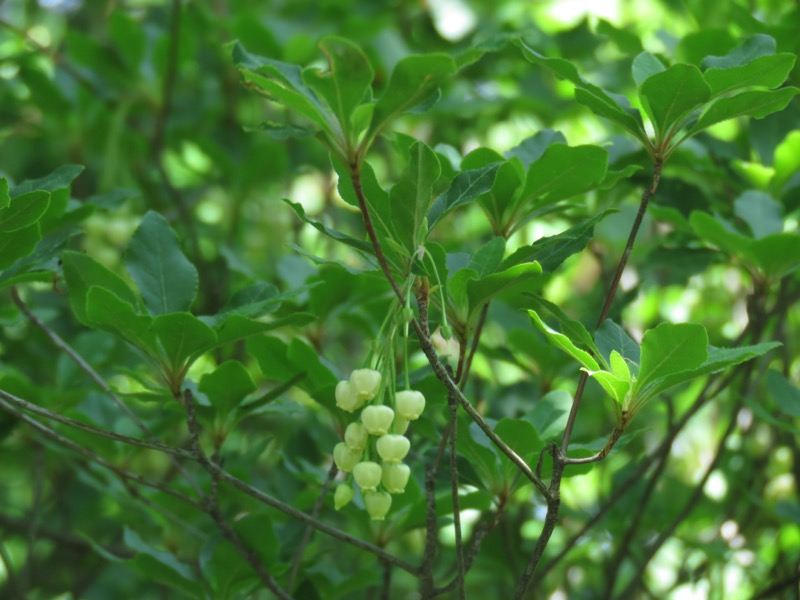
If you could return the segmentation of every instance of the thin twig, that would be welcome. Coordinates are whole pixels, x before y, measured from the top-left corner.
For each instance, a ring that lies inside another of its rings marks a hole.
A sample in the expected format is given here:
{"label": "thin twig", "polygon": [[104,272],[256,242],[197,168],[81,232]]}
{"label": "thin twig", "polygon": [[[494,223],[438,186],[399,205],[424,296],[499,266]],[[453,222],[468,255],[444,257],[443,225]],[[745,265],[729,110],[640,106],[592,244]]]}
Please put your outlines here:
{"label": "thin twig", "polygon": [[[313,527],[307,525],[302,538],[296,550],[292,566],[286,587],[290,591],[292,590],[307,546],[311,539],[313,532]],[[310,514],[311,518],[318,518],[333,481],[338,471],[338,468],[334,462],[330,468],[319,494]]]}
{"label": "thin twig", "polygon": [[40,443],[34,442],[34,459],[35,466],[32,474],[33,480],[33,497],[30,511],[28,516],[27,547],[28,558],[20,573],[20,586],[23,596],[27,595],[31,578],[34,573],[34,568],[36,557],[36,553],[34,549],[38,535],[38,531],[41,521],[42,499],[45,473],[44,464],[44,448]]}
{"label": "thin twig", "polygon": [[451,490],[453,513],[453,523],[455,534],[455,544],[457,573],[456,577],[457,583],[457,597],[461,600],[465,600],[465,569],[460,514],[458,476],[456,443],[457,439],[457,403],[451,392],[448,396],[448,402],[450,409],[450,468]]}
{"label": "thin twig", "polygon": [[393,569],[392,564],[380,559],[379,561],[382,567],[383,573],[380,598],[383,600],[390,600],[391,596],[391,585]]}
{"label": "thin twig", "polygon": [[[291,596],[282,589],[270,574],[254,550],[248,547],[237,533],[230,527],[222,514],[217,497],[217,488],[219,476],[209,471],[212,476],[212,492],[205,496],[203,504],[205,510],[215,523],[221,533],[236,549],[256,573],[267,588],[282,600],[291,600]],[[196,460],[204,467],[212,463],[202,448],[199,439],[199,426],[196,419],[195,406],[195,401],[190,391],[186,390],[184,394],[184,402],[192,452]]]}
{"label": "thin twig", "polygon": [[433,579],[433,567],[437,546],[437,523],[435,489],[436,470],[433,465],[426,465],[424,486],[426,502],[426,534],[425,543],[421,565],[419,569],[420,575],[420,600],[427,600],[433,597],[434,584]]}
{"label": "thin twig", "polygon": [[[30,308],[21,297],[16,287],[11,287],[11,294],[13,301],[30,322],[45,334],[52,343],[75,363],[116,405],[152,442],[158,443],[156,436],[122,400],[114,391],[99,373],[79,354],[51,328],[34,314]],[[199,495],[201,491],[197,484],[179,462],[175,459],[174,455],[170,455],[170,459],[176,469]]]}
{"label": "thin twig", "polygon": [[[611,282],[596,328],[600,327],[607,317],[616,294],[622,276],[633,248],[634,243],[648,206],[650,200],[656,192],[661,176],[663,165],[662,160],[657,158],[654,165],[654,170],[651,184],[642,194],[638,211],[631,228],[623,253]],[[577,414],[588,377],[588,373],[583,371],[580,378],[563,436],[561,447],[562,452],[566,455]]]}

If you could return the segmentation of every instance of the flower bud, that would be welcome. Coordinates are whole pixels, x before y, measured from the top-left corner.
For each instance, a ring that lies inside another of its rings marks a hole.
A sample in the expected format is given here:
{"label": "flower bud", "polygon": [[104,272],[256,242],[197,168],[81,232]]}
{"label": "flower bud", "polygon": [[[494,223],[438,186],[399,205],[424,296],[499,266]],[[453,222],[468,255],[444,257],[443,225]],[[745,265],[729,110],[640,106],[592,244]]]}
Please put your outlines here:
{"label": "flower bud", "polygon": [[372,369],[357,369],[352,372],[350,378],[350,383],[356,394],[360,402],[368,401],[375,398],[380,388],[381,376],[380,372]]}
{"label": "flower bud", "polygon": [[373,462],[360,462],[353,467],[353,475],[356,482],[363,491],[374,491],[380,483],[382,475],[382,470],[380,464]]}
{"label": "flower bud", "polygon": [[368,433],[365,427],[360,422],[352,422],[347,427],[344,436],[345,442],[349,448],[360,452],[365,448],[368,440]]}
{"label": "flower bud", "polygon": [[404,419],[411,420],[417,420],[425,408],[425,398],[421,392],[410,390],[399,391],[395,396],[395,405],[398,416]]}
{"label": "flower bud", "polygon": [[362,451],[358,450],[354,450],[349,447],[343,442],[339,442],[334,448],[333,455],[336,466],[341,470],[345,472],[349,472],[353,470],[353,468],[361,459]]}
{"label": "flower bud", "polygon": [[370,491],[365,494],[364,499],[366,508],[372,520],[384,520],[385,516],[388,512],[391,506],[392,500],[391,496],[387,492],[381,491]]}
{"label": "flower bud", "polygon": [[400,463],[398,464],[384,464],[382,467],[382,484],[390,494],[395,494],[403,493],[410,476],[410,468],[404,464]]}
{"label": "flower bud", "polygon": [[390,407],[382,405],[376,406],[369,406],[364,409],[361,414],[361,419],[369,434],[379,436],[387,434],[391,426],[394,416],[394,412]]}
{"label": "flower bud", "polygon": [[358,408],[361,403],[355,390],[349,381],[340,381],[337,385],[335,390],[336,406],[347,412],[352,412]]}
{"label": "flower bud", "polygon": [[354,495],[354,490],[348,484],[339,484],[335,490],[334,499],[334,504],[337,511],[348,504],[352,499]]}
{"label": "flower bud", "polygon": [[410,443],[408,439],[402,435],[397,435],[389,434],[381,437],[377,440],[376,447],[379,454],[385,463],[400,463],[408,453],[410,448]]}

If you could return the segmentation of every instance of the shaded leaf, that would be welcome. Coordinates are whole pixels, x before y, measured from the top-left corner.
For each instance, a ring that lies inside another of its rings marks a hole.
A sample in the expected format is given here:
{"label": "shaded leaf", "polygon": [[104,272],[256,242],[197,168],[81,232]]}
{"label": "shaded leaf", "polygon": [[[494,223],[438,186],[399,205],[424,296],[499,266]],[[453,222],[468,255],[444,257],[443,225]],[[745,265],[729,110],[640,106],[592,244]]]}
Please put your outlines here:
{"label": "shaded leaf", "polygon": [[645,389],[648,384],[656,380],[679,374],[686,374],[696,369],[708,360],[708,337],[705,329],[702,325],[689,323],[663,323],[645,333],[642,340],[639,376],[636,385],[636,393]]}
{"label": "shaded leaf", "polygon": [[247,371],[240,361],[229,360],[224,362],[211,372],[202,375],[197,388],[207,396],[220,415],[225,416],[238,406],[246,396],[255,391],[256,387]]}
{"label": "shaded leaf", "polygon": [[422,142],[418,141],[409,148],[409,162],[397,182],[389,193],[392,219],[398,240],[409,254],[414,254],[422,240],[423,223],[431,205],[433,185],[439,177],[441,169],[435,152]]}
{"label": "shaded leaf", "polygon": [[196,317],[188,313],[175,312],[177,313],[162,314],[154,318],[149,331],[156,336],[164,356],[168,360],[173,372],[177,372],[184,367],[191,357],[195,357],[205,349],[217,343],[217,336],[215,331]]}
{"label": "shaded leaf", "polygon": [[438,220],[453,210],[478,198],[492,189],[498,170],[502,163],[497,162],[478,169],[463,171],[454,178],[447,192],[439,195],[432,205],[428,215],[431,230]]}
{"label": "shaded leaf", "polygon": [[688,135],[692,135],[714,124],[738,117],[747,116],[759,119],[763,118],[773,113],[783,110],[796,95],[800,92],[800,88],[792,87],[788,87],[775,90],[760,90],[746,91],[729,98],[722,98],[710,106],[700,117],[697,122],[690,130]]}
{"label": "shaded leaf", "polygon": [[187,311],[196,297],[198,286],[198,274],[195,267],[182,252],[177,237],[165,219],[157,213],[148,210],[130,241],[125,256],[125,263],[128,271],[140,289],[145,306],[154,315]]}
{"label": "shaded leaf", "polygon": [[795,55],[788,53],[782,53],[773,55],[762,56],[744,65],[722,69],[718,68],[711,68],[704,72],[703,77],[709,85],[713,96],[748,87],[765,87],[771,89],[778,87],[784,82],[794,66],[796,59]]}
{"label": "shaded leaf", "polygon": [[7,233],[16,231],[30,226],[37,222],[46,212],[50,203],[50,196],[49,192],[38,190],[14,197],[7,207],[0,209],[0,233]]}
{"label": "shaded leaf", "polygon": [[530,309],[528,312],[537,328],[546,336],[551,343],[571,356],[576,360],[584,367],[590,371],[601,371],[599,366],[591,354],[577,347],[570,338],[565,335],[554,330],[544,323],[537,313]]}
{"label": "shaded leaf", "polygon": [[698,68],[692,65],[676,64],[662,72],[651,76],[639,87],[639,95],[645,109],[652,120],[658,140],[663,140],[669,129],[678,123],[693,110],[699,107],[709,99],[711,91]]}

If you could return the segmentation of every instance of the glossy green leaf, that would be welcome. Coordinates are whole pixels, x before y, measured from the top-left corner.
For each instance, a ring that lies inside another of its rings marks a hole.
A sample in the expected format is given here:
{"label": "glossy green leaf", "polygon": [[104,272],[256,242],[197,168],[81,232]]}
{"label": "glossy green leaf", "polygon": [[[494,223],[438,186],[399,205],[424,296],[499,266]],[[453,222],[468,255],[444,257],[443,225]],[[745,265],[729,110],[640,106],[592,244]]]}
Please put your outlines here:
{"label": "glossy green leaf", "polygon": [[413,144],[409,150],[409,161],[396,184],[392,188],[389,194],[392,218],[398,240],[410,255],[414,253],[422,241],[423,225],[432,201],[433,185],[439,177],[441,170],[436,154],[424,142],[418,141]]}
{"label": "glossy green leaf", "polygon": [[251,337],[247,342],[248,353],[256,359],[262,372],[267,378],[279,381],[285,381],[303,374],[298,380],[299,387],[330,408],[335,406],[333,390],[339,380],[321,360],[318,352],[299,338],[292,339],[288,344],[279,338],[268,336]]}
{"label": "glossy green leaf", "polygon": [[107,290],[124,302],[131,306],[131,310],[139,304],[139,299],[122,278],[85,254],[72,251],[67,251],[62,254],[62,262],[64,275],[69,291],[70,305],[75,316],[82,324],[91,326],[93,324],[87,314],[87,295],[91,287],[96,286]]}
{"label": "glossy green leaf", "polygon": [[666,70],[666,66],[653,54],[646,52],[642,52],[635,57],[632,63],[632,75],[637,87],[642,85],[643,82],[651,76]]}
{"label": "glossy green leaf", "polygon": [[795,96],[800,92],[800,88],[792,87],[786,87],[776,90],[758,90],[746,91],[732,97],[719,99],[703,113],[688,134],[692,135],[712,125],[731,119],[745,116],[760,119],[784,109]]}
{"label": "glossy green leaf", "polygon": [[337,36],[329,35],[322,39],[319,44],[327,59],[329,68],[325,72],[312,68],[302,71],[303,82],[314,90],[318,96],[324,99],[337,117],[344,131],[346,139],[355,142],[355,135],[359,132],[353,130],[353,113],[363,100],[368,100],[374,73],[368,59],[361,49],[351,41]]}
{"label": "glossy green leaf", "polygon": [[215,331],[196,317],[188,313],[177,312],[155,316],[149,330],[156,336],[164,357],[170,365],[173,371],[177,372],[184,367],[190,358],[194,358],[205,349],[217,343],[217,336]]}
{"label": "glossy green leaf", "polygon": [[637,394],[653,381],[698,369],[708,358],[708,337],[705,329],[702,325],[689,323],[663,323],[645,333],[642,340],[639,374],[635,392]]}
{"label": "glossy green leaf", "polygon": [[611,355],[615,352],[628,362],[629,366],[633,368],[634,374],[638,374],[638,367],[640,360],[640,349],[638,344],[629,336],[625,330],[616,323],[610,319],[606,319],[597,330],[595,334],[595,343],[599,352],[606,364],[610,366]]}
{"label": "glossy green leaf", "polygon": [[615,99],[601,88],[587,82],[579,75],[576,67],[570,61],[560,58],[549,58],[536,52],[521,40],[516,40],[515,43],[521,50],[526,59],[549,69],[559,78],[568,80],[576,86],[575,95],[577,101],[585,105],[597,114],[621,125],[639,139],[645,138],[641,123]]}
{"label": "glossy green leaf", "polygon": [[536,199],[534,203],[536,207],[548,204],[583,193],[597,186],[606,175],[608,155],[604,149],[597,146],[587,145],[571,147],[561,144],[553,144],[547,148],[540,158],[530,165],[521,197],[523,199]]}
{"label": "glossy green leaf", "polygon": [[228,414],[242,402],[244,398],[256,390],[256,387],[247,371],[240,361],[229,360],[224,362],[211,372],[202,375],[197,388],[207,396],[211,403],[218,411],[223,416]]}
{"label": "glossy green leaf", "polygon": [[547,148],[554,144],[567,144],[567,140],[560,131],[549,129],[542,129],[524,140],[520,144],[509,150],[504,154],[507,159],[518,158],[526,170],[543,155]]}
{"label": "glossy green leaf", "polygon": [[[612,374],[619,379],[626,381],[631,381],[632,373],[630,367],[629,359],[624,358],[617,350],[612,350],[609,356],[609,364]],[[635,365],[638,372],[638,364]]]}
{"label": "glossy green leaf", "polygon": [[631,387],[631,383],[630,379],[621,378],[607,371],[591,371],[587,370],[588,374],[599,383],[612,399],[622,408],[626,408],[627,400]]}
{"label": "glossy green leaf", "polygon": [[503,268],[509,268],[515,265],[535,260],[541,264],[544,273],[553,273],[568,257],[580,252],[588,245],[592,238],[595,225],[608,215],[616,211],[616,209],[608,209],[591,218],[583,220],[561,233],[551,236],[542,237],[532,244],[520,247],[503,262]]}
{"label": "glossy green leaf", "polygon": [[470,315],[475,312],[491,299],[502,294],[525,289],[530,287],[532,281],[538,278],[542,272],[541,266],[536,261],[515,266],[503,271],[491,274],[479,279],[467,281],[467,293]]}
{"label": "glossy green leaf", "polygon": [[198,276],[197,269],[184,255],[176,235],[166,220],[160,214],[148,210],[130,241],[125,256],[126,268],[138,286],[147,309],[154,315],[187,311],[195,300],[198,287]]}
{"label": "glossy green leaf", "polygon": [[499,489],[502,485],[500,481],[501,469],[497,452],[487,441],[485,433],[465,415],[460,415],[458,426],[459,434],[457,438],[457,451],[468,460],[468,466],[464,473],[474,472],[475,476],[469,477],[474,485],[478,485],[489,490]]}
{"label": "glossy green leaf", "polygon": [[639,88],[639,96],[646,111],[652,120],[658,140],[662,140],[669,130],[676,125],[693,110],[699,107],[710,98],[711,91],[698,68],[692,65],[676,64],[662,72],[651,76],[645,80]]}
{"label": "glossy green leaf", "polygon": [[571,318],[561,310],[559,306],[538,295],[532,294],[527,296],[529,304],[540,318],[547,318],[554,319],[558,324],[561,333],[570,339],[573,344],[592,354],[596,357],[602,357],[590,333],[581,322]]}
{"label": "glossy green leaf", "polygon": [[600,371],[600,367],[590,353],[577,347],[570,338],[563,334],[554,330],[548,326],[534,310],[529,310],[528,313],[531,317],[535,325],[548,339],[551,343],[571,356],[589,371]]}
{"label": "glossy green leaf", "polygon": [[481,168],[463,171],[454,178],[448,190],[436,198],[428,214],[429,225],[431,229],[441,218],[453,210],[475,200],[490,191],[493,187],[498,170],[502,163],[497,162]]}
{"label": "glossy green leaf", "polygon": [[485,277],[495,272],[501,264],[505,249],[505,240],[501,237],[494,237],[477,251],[468,264],[467,268],[474,270],[479,278]]}
{"label": "glossy green leaf", "polygon": [[784,82],[794,66],[796,59],[795,54],[785,53],[763,56],[743,65],[723,69],[717,68],[711,68],[704,72],[703,77],[710,87],[712,96],[716,96],[736,90],[751,87],[765,87],[771,89],[778,87]]}
{"label": "glossy green leaf", "polygon": [[410,55],[400,60],[395,66],[390,76],[388,85],[375,107],[370,128],[367,135],[368,139],[374,138],[394,119],[403,113],[429,100],[437,91],[442,82],[455,72],[456,64],[450,56],[445,54]]}
{"label": "glossy green leaf", "polygon": [[643,401],[654,396],[659,393],[674,386],[708,374],[714,373],[742,363],[762,355],[780,346],[780,343],[768,342],[754,345],[731,348],[719,348],[708,346],[707,358],[702,364],[695,368],[670,374],[653,380],[647,385],[639,383],[637,394]]}
{"label": "glossy green leaf", "polygon": [[46,212],[50,203],[50,196],[49,192],[38,190],[14,197],[7,207],[0,209],[0,233],[7,233],[16,231],[30,226],[37,222]]}
{"label": "glossy green leaf", "polygon": [[12,265],[19,260],[33,253],[41,239],[40,228],[38,222],[34,224],[16,231],[5,233],[0,233],[0,269],[4,269]]}
{"label": "glossy green leaf", "polygon": [[149,331],[153,320],[149,315],[139,315],[130,304],[105,287],[93,286],[88,289],[86,294],[85,317],[88,325],[116,333],[134,345],[152,354],[156,352],[156,336]]}

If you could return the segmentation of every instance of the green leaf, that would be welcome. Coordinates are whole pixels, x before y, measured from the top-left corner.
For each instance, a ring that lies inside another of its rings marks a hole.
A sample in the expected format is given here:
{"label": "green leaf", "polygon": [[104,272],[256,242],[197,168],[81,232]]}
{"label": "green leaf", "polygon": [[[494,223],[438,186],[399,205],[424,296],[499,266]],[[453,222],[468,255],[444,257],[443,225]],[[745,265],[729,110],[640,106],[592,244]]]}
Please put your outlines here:
{"label": "green leaf", "polygon": [[563,199],[583,193],[597,186],[606,174],[608,154],[606,150],[597,146],[587,145],[571,147],[561,144],[553,144],[547,148],[540,158],[530,165],[521,197],[523,202],[534,197],[537,208],[547,204],[551,204]]}
{"label": "green leaf", "polygon": [[140,303],[138,298],[123,279],[87,255],[82,253],[71,251],[65,251],[62,255],[62,262],[64,275],[69,291],[70,305],[77,320],[83,324],[89,326],[93,325],[87,314],[87,296],[89,289],[95,286],[103,288],[131,306],[131,310]]}
{"label": "green leaf", "polygon": [[474,485],[479,485],[489,490],[497,490],[501,487],[500,476],[501,471],[498,454],[494,447],[487,445],[486,435],[465,415],[459,415],[457,446],[458,453],[467,459],[469,470],[474,472],[477,477],[478,481],[474,481]]}
{"label": "green leaf", "polygon": [[630,379],[621,378],[607,371],[594,371],[586,370],[589,375],[597,381],[614,401],[622,408],[626,408],[627,400],[631,385]]}
{"label": "green leaf", "polygon": [[123,538],[126,545],[137,554],[131,562],[143,577],[181,591],[193,598],[202,598],[204,594],[204,589],[202,584],[188,566],[182,563],[171,553],[153,548],[148,545],[131,529],[125,526]]}
{"label": "green leaf", "polygon": [[774,154],[774,169],[775,173],[770,185],[772,190],[777,194],[781,192],[786,185],[800,170],[800,130],[794,130],[789,132],[780,144],[776,148]]}
{"label": "green leaf", "polygon": [[726,69],[748,64],[760,57],[767,55],[773,55],[776,50],[776,43],[775,39],[768,35],[762,34],[757,34],[745,41],[723,56],[708,56],[703,59],[703,66],[707,68]]}
{"label": "green leaf", "polygon": [[8,180],[4,177],[0,177],[0,209],[3,209],[9,206],[10,203],[9,188]]}
{"label": "green leaf", "polygon": [[479,278],[485,277],[495,272],[501,263],[505,249],[505,240],[501,237],[495,237],[481,247],[471,259],[466,268],[474,270]]}
{"label": "green leaf", "polygon": [[676,64],[662,72],[651,76],[639,86],[639,95],[645,109],[652,120],[658,142],[663,142],[668,131],[693,110],[699,107],[709,99],[711,91],[698,68],[692,65]]}
{"label": "green leaf", "polygon": [[746,250],[746,256],[756,263],[765,275],[770,279],[777,280],[796,270],[800,265],[800,234],[785,232],[766,236],[751,243]]}
{"label": "green leaf", "polygon": [[591,372],[600,371],[600,367],[591,354],[577,347],[570,338],[565,335],[554,330],[544,323],[538,314],[533,310],[529,310],[528,312],[537,328],[544,334],[551,343],[571,356],[575,359],[584,367]]}
{"label": "green leaf", "polygon": [[768,370],[765,377],[768,391],[776,406],[785,414],[792,417],[800,417],[800,389],[789,381],[784,375],[777,371],[773,370]]}
{"label": "green leaf", "polygon": [[17,196],[11,200],[9,205],[5,208],[0,209],[0,233],[5,233],[14,232],[32,225],[38,221],[46,212],[50,203],[50,193],[45,191],[38,190]]}
{"label": "green leaf", "polygon": [[606,319],[597,330],[595,334],[595,342],[600,355],[606,363],[610,365],[611,356],[615,351],[634,368],[634,373],[638,373],[638,367],[640,360],[640,350],[639,346],[627,333],[623,328],[610,319]]}
{"label": "green leaf", "polygon": [[361,102],[368,98],[374,76],[373,70],[366,56],[358,46],[349,40],[336,36],[330,35],[323,38],[319,44],[328,61],[329,69],[326,73],[312,67],[302,72],[303,81],[325,100],[339,120],[347,140],[354,142],[358,131],[353,130],[353,114]]}
{"label": "green leaf", "polygon": [[498,170],[502,163],[497,162],[481,168],[463,171],[454,178],[448,191],[438,196],[431,207],[428,216],[430,230],[444,216],[453,210],[475,200],[492,189]]}
{"label": "green leaf", "polygon": [[[502,418],[496,425],[494,429],[495,433],[529,465],[535,465],[538,459],[539,454],[544,447],[544,443],[540,438],[538,432],[534,426],[525,419]],[[519,469],[508,457],[501,453],[499,457],[505,481],[511,482],[517,479]]]}
{"label": "green leaf", "polygon": [[647,52],[642,52],[635,57],[632,63],[632,74],[637,87],[641,86],[644,81],[655,74],[660,73],[666,70],[665,65],[655,56]]}
{"label": "green leaf", "polygon": [[33,253],[41,238],[40,228],[38,222],[19,230],[7,233],[0,233],[0,269],[4,269],[11,266],[20,259]]}
{"label": "green leaf", "polygon": [[247,371],[240,361],[228,360],[220,365],[213,371],[202,376],[197,388],[207,396],[220,415],[225,416],[237,407],[250,394],[255,391],[256,387]]}
{"label": "green leaf", "polygon": [[391,74],[385,91],[376,104],[367,138],[371,140],[376,136],[394,119],[401,114],[429,100],[437,91],[441,83],[456,71],[456,64],[450,56],[445,54],[425,54],[405,57],[396,64]]}
{"label": "green leaf", "polygon": [[63,165],[44,177],[33,180],[28,180],[15,187],[10,190],[10,197],[13,199],[31,192],[40,190],[52,193],[56,191],[68,188],[72,182],[85,168],[80,165]]}
{"label": "green leaf", "polygon": [[390,191],[391,212],[398,240],[411,255],[415,252],[422,241],[423,223],[431,205],[433,185],[439,177],[441,170],[438,159],[434,151],[421,141],[417,141],[409,148],[409,161],[398,181]]}
{"label": "green leaf", "polygon": [[597,357],[602,357],[591,335],[583,324],[579,321],[572,319],[555,304],[538,295],[532,294],[527,296],[532,309],[536,312],[539,317],[549,317],[557,321],[560,331],[570,339],[573,344],[593,354]]}
{"label": "green leaf", "polygon": [[373,254],[373,250],[370,243],[362,240],[359,240],[341,232],[332,229],[317,221],[315,221],[306,216],[303,206],[288,199],[282,200],[293,209],[301,221],[310,225],[327,236],[348,246],[367,254]]}
{"label": "green leaf", "polygon": [[776,342],[768,342],[754,345],[731,348],[719,348],[708,346],[708,357],[699,367],[685,371],[671,374],[654,380],[646,387],[639,385],[637,396],[644,401],[669,388],[704,375],[711,374],[742,363],[762,355],[782,345]]}
{"label": "green leaf", "polygon": [[207,348],[212,347],[218,341],[215,331],[196,317],[188,313],[175,312],[177,313],[162,314],[154,318],[149,331],[156,336],[163,354],[169,363],[173,373],[177,373],[186,366],[190,358],[195,358]]}
{"label": "green leaf", "polygon": [[310,88],[303,83],[301,69],[295,65],[251,54],[237,41],[232,48],[233,62],[245,76],[247,85],[300,114],[326,132],[331,139],[342,141],[339,126],[333,121],[333,117]]}
{"label": "green leaf", "polygon": [[215,328],[217,338],[212,347],[201,349],[205,352],[215,347],[285,327],[292,326],[301,327],[315,320],[315,315],[301,312],[294,312],[286,316],[268,321],[255,320],[239,314],[228,314]]}
{"label": "green leaf", "polygon": [[198,274],[196,269],[183,253],[177,238],[167,221],[160,215],[152,211],[148,211],[130,241],[125,256],[125,263],[128,271],[140,290],[146,307],[153,315],[187,311],[195,300],[198,287]]}
{"label": "green leaf", "polygon": [[608,215],[618,211],[615,209],[608,209],[591,218],[583,220],[563,232],[556,235],[543,237],[532,244],[520,247],[501,264],[504,269],[526,262],[535,261],[539,262],[544,273],[554,272],[568,257],[582,251],[589,243],[593,236],[594,226]]}
{"label": "green leaf", "polygon": [[736,216],[746,223],[756,239],[782,232],[784,226],[782,214],[783,210],[782,205],[768,194],[750,189],[734,200],[734,209]]}
{"label": "green leaf", "polygon": [[543,129],[524,140],[518,145],[505,153],[506,159],[518,158],[526,170],[543,155],[547,148],[554,144],[567,144],[566,137],[559,131],[548,129]]}
{"label": "green leaf", "polygon": [[645,389],[648,384],[656,380],[679,374],[685,374],[696,369],[708,359],[708,337],[705,329],[702,325],[689,323],[674,324],[670,323],[663,323],[645,333],[641,345],[641,357],[639,373],[635,393]]}
{"label": "green leaf", "polygon": [[104,287],[93,286],[88,289],[86,296],[85,318],[89,326],[110,331],[119,335],[134,345],[154,356],[157,348],[155,336],[149,331],[153,320],[150,316],[137,314],[132,305],[118,297],[115,293]]}
{"label": "green leaf", "polygon": [[538,278],[542,272],[541,266],[535,262],[515,266],[503,271],[491,274],[479,279],[468,280],[466,287],[470,316],[478,310],[487,302],[496,296],[513,291],[518,291],[529,286],[531,281]]}
{"label": "green leaf", "polygon": [[298,386],[330,409],[336,405],[333,392],[338,379],[320,359],[319,352],[298,338],[293,338],[288,344],[279,338],[268,336],[258,336],[247,340],[247,352],[257,360],[260,369],[267,378],[279,381],[285,381],[303,375],[298,381]]}
{"label": "green leaf", "polygon": [[697,122],[687,134],[692,135],[714,124],[738,117],[746,116],[760,119],[784,109],[794,97],[800,92],[800,88],[792,87],[787,87],[776,90],[760,90],[746,91],[729,98],[722,98],[711,105],[700,117]]}
{"label": "green leaf", "polygon": [[690,216],[689,223],[696,234],[705,241],[717,247],[721,250],[732,255],[740,255],[744,252],[751,242],[750,238],[726,227],[722,220],[702,211],[693,211]]}
{"label": "green leaf", "polygon": [[722,69],[718,68],[712,68],[705,71],[703,75],[711,90],[712,96],[716,96],[736,90],[749,87],[764,87],[771,89],[778,87],[784,82],[794,66],[796,59],[795,54],[785,53],[763,56],[744,65]]}
{"label": "green leaf", "polygon": [[600,88],[583,80],[578,73],[577,68],[569,61],[559,58],[549,58],[542,55],[532,49],[520,40],[515,40],[515,44],[519,47],[527,60],[545,67],[552,71],[557,77],[568,80],[576,86],[575,95],[577,101],[588,107],[597,114],[619,124],[640,140],[646,139],[642,126],[639,120],[625,109],[616,99]]}
{"label": "green leaf", "polygon": [[[622,380],[629,381],[631,380],[632,373],[629,367],[629,361],[622,356],[617,350],[612,350],[609,357],[609,364],[611,368],[611,373],[616,377]],[[636,364],[637,369],[638,371],[638,364]]]}

